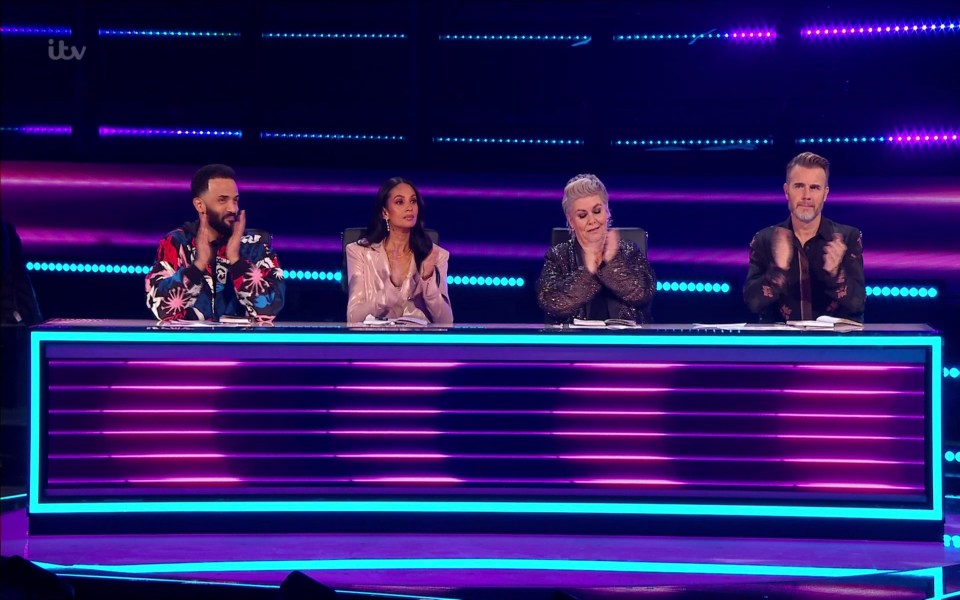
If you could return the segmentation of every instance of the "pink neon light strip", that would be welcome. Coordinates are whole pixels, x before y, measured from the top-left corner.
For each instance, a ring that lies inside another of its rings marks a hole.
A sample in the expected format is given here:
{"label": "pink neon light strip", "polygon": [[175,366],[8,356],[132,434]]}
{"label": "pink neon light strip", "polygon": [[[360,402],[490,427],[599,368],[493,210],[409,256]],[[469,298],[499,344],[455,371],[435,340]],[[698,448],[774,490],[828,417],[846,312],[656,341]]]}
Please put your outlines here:
{"label": "pink neon light strip", "polygon": [[134,479],[127,480],[128,483],[136,484],[153,483],[239,483],[245,480],[237,477],[170,477],[168,478]]}
{"label": "pink neon light strip", "polygon": [[721,412],[690,412],[602,410],[505,410],[483,409],[479,410],[463,409],[264,409],[158,409],[50,409],[49,414],[146,414],[150,415],[207,414],[346,414],[369,415],[538,415],[611,417],[616,416],[654,417],[659,416],[698,417],[763,418],[820,418],[843,419],[897,419],[912,420],[923,419],[921,415],[817,413]]}
{"label": "pink neon light strip", "polygon": [[922,460],[895,460],[848,458],[763,457],[747,456],[690,456],[591,454],[548,455],[536,454],[466,454],[412,453],[237,453],[233,454],[211,453],[104,454],[52,454],[47,457],[53,460],[153,460],[162,459],[193,460],[216,459],[267,459],[271,460],[300,459],[392,460],[525,460],[548,461],[552,460],[612,462],[721,462],[825,464],[852,465],[924,465]]}
{"label": "pink neon light strip", "polygon": [[173,391],[221,391],[225,390],[242,391],[347,391],[374,392],[548,392],[553,391],[579,393],[628,393],[632,394],[661,393],[740,394],[803,394],[836,396],[841,395],[861,395],[865,396],[888,395],[924,395],[924,390],[789,389],[759,388],[687,388],[665,387],[607,387],[579,386],[563,387],[491,386],[443,386],[421,385],[412,386],[402,385],[347,385],[335,386],[301,385],[283,386],[271,385],[104,385],[52,385],[47,388],[52,391],[88,391],[99,390],[168,392]]}
{"label": "pink neon light strip", "polygon": [[421,477],[410,476],[406,477],[383,477],[361,478],[355,478],[350,481],[361,483],[425,483],[429,484],[438,483],[465,483],[468,481],[463,479],[450,477]]}
{"label": "pink neon light strip", "polygon": [[797,483],[796,486],[802,488],[817,488],[840,489],[886,490],[893,490],[902,491],[923,489],[922,487],[914,486],[902,486],[886,484],[860,483]]}
{"label": "pink neon light strip", "polygon": [[432,453],[237,453],[233,454],[211,453],[157,453],[153,454],[52,454],[47,457],[53,460],[143,460],[169,459],[186,460],[219,459],[268,459],[272,460],[297,459],[395,460],[534,460],[541,461],[548,460],[616,462],[723,462],[825,464],[854,465],[924,465],[922,460],[894,460],[846,458],[764,457],[738,456],[691,456],[587,454],[551,455],[527,454],[454,454]]}
{"label": "pink neon light strip", "polygon": [[924,437],[914,436],[891,436],[803,434],[699,433],[689,433],[601,431],[450,431],[428,430],[252,430],[106,430],[99,431],[86,430],[58,430],[49,432],[49,435],[74,436],[101,435],[168,435],[172,436],[215,435],[342,435],[365,436],[538,436],[581,437],[632,437],[671,438],[732,438],[826,440],[895,441],[924,441]]}
{"label": "pink neon light strip", "polygon": [[108,484],[121,485],[125,484],[210,483],[222,484],[243,483],[297,484],[307,483],[334,484],[356,483],[377,484],[391,483],[524,485],[615,485],[680,486],[758,488],[842,489],[850,491],[878,490],[889,491],[924,491],[924,486],[916,486],[864,483],[815,483],[768,481],[693,481],[617,478],[573,479],[479,478],[461,479],[444,476],[406,476],[361,478],[303,477],[276,478],[258,477],[240,478],[218,476],[139,479],[73,478],[50,478],[47,483],[52,486],[75,485]]}
{"label": "pink neon light strip", "polygon": [[463,362],[357,361],[175,361],[167,360],[145,361],[91,360],[50,360],[49,365],[60,367],[117,366],[196,367],[269,367],[282,366],[292,368],[354,366],[392,368],[441,368],[532,367],[565,368],[569,367],[611,369],[647,369],[654,370],[679,368],[696,369],[746,369],[751,370],[780,369],[803,369],[837,371],[923,371],[923,365],[826,364],[780,364],[734,363],[621,363],[599,362],[541,362],[535,361],[513,362],[493,362],[487,361]]}

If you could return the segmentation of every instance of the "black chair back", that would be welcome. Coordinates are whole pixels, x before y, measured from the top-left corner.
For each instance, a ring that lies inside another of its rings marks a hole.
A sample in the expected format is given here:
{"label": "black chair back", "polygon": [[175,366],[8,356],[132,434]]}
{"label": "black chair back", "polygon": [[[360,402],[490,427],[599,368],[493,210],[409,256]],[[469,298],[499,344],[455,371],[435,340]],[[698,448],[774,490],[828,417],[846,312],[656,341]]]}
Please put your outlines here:
{"label": "black chair back", "polygon": [[[344,230],[342,234],[342,246],[341,287],[344,293],[348,293],[348,279],[346,253],[346,247],[351,243],[357,242],[366,230],[366,227],[351,227]],[[437,231],[429,228],[424,230],[435,245],[439,245],[439,235]]]}
{"label": "black chair back", "polygon": [[[645,257],[647,254],[648,238],[648,234],[643,228],[635,227],[625,227],[621,228],[616,228],[621,238],[634,241]],[[553,228],[551,236],[551,247],[571,239],[571,234],[568,228],[561,227],[559,228]]]}

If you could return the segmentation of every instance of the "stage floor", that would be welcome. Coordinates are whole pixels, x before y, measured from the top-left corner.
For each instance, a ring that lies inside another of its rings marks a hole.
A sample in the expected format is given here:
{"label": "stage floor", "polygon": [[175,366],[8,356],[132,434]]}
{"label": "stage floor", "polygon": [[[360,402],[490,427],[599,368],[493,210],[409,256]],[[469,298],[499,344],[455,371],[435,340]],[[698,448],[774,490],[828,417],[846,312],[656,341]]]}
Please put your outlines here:
{"label": "stage floor", "polygon": [[[715,591],[791,589],[790,597],[832,597],[826,590],[869,589],[879,597],[942,597],[960,589],[960,503],[949,503],[944,543],[730,538],[524,535],[299,534],[187,535],[29,535],[25,507],[18,507],[2,513],[2,555],[19,555],[57,573],[83,573],[254,584],[277,586],[292,570],[300,570],[331,588],[425,595],[446,598],[479,597],[464,590],[573,589],[577,598],[594,598],[698,589]],[[905,593],[904,582],[930,577],[929,592]]]}

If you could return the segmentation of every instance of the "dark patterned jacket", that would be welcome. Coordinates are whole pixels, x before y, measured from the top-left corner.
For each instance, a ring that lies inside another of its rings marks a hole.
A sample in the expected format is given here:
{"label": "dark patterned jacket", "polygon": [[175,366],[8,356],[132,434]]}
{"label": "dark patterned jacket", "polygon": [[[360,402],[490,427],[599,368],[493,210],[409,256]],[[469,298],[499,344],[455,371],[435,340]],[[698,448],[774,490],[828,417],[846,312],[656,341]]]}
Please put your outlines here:
{"label": "dark patterned jacket", "polygon": [[285,290],[284,274],[272,249],[270,235],[263,231],[250,229],[244,232],[240,247],[240,260],[231,265],[226,257],[226,237],[212,244],[212,253],[215,257],[215,271],[209,265],[204,273],[193,264],[197,253],[195,242],[198,222],[194,221],[169,233],[160,243],[155,264],[146,278],[147,305],[159,320],[215,320],[224,315],[252,317],[261,320],[269,320],[276,316],[283,307]]}
{"label": "dark patterned jacket", "polygon": [[[864,275],[861,232],[857,229],[822,218],[817,234],[802,246],[795,235],[790,235],[794,248],[789,270],[784,271],[777,267],[772,256],[772,241],[777,228],[785,228],[793,232],[790,218],[780,224],[763,229],[754,236],[750,248],[749,270],[743,290],[744,300],[751,311],[758,314],[761,322],[782,322],[788,320],[814,319],[826,315],[862,321],[866,294]],[[847,249],[836,278],[824,270],[824,248],[833,238],[834,233],[841,234]]]}
{"label": "dark patterned jacket", "polygon": [[582,319],[602,317],[633,320],[639,323],[650,323],[650,305],[656,286],[655,275],[645,256],[632,241],[621,239],[617,253],[611,261],[602,263],[596,273],[590,273],[583,265],[583,252],[575,238],[552,247],[545,256],[545,263],[537,283],[538,304],[546,314],[548,323],[570,323],[575,318]]}

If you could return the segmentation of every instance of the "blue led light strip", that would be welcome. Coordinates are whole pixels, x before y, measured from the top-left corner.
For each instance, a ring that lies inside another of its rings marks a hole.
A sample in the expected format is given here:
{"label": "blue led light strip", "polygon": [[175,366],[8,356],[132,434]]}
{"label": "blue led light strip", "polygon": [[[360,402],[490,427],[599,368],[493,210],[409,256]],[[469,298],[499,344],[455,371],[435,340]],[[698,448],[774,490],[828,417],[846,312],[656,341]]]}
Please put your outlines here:
{"label": "blue led light strip", "polygon": [[284,269],[284,278],[289,280],[322,281],[340,282],[342,279],[342,274],[338,271],[323,271],[301,270],[290,270]]}
{"label": "blue led light strip", "polygon": [[234,130],[193,129],[183,128],[144,128],[105,126],[99,126],[98,131],[99,137],[194,137],[209,138],[220,137],[242,139],[242,130]]}
{"label": "blue led light strip", "polygon": [[237,38],[242,35],[238,32],[200,31],[176,30],[156,30],[152,29],[148,30],[120,29],[98,29],[98,37],[132,37],[139,38],[148,37],[171,38]]}
{"label": "blue led light strip", "polygon": [[584,145],[584,140],[578,139],[533,138],[499,137],[461,137],[437,136],[432,138],[433,142],[438,143],[481,144],[536,145],[556,145],[577,146]]}
{"label": "blue led light strip", "polygon": [[[129,265],[35,261],[31,261],[26,264],[27,271],[81,273],[146,275],[151,267],[140,265]],[[885,298],[916,299],[930,299],[938,297],[939,293],[937,287],[891,286],[868,286],[866,288],[867,295]],[[661,292],[718,293],[727,294],[732,290],[732,286],[725,282],[677,281],[658,281],[655,288]],[[506,287],[523,287],[526,282],[522,277],[483,275],[448,275],[447,280],[449,285]],[[285,269],[285,279],[294,280],[341,282],[342,274],[338,271],[328,271]]]}
{"label": "blue led light strip", "polygon": [[923,298],[932,299],[938,297],[939,293],[937,288],[933,286],[920,287],[910,286],[866,285],[866,295],[869,296],[887,298]]}
{"label": "blue led light strip", "polygon": [[[146,275],[150,270],[150,266],[135,265],[98,264],[30,261],[25,265],[28,271],[68,273],[84,273],[134,275]],[[506,287],[521,287],[525,286],[525,280],[521,277],[496,276],[456,275],[448,275],[447,282],[452,285]],[[293,280],[340,282],[343,277],[340,271],[325,271],[284,269],[284,279]]]}
{"label": "blue led light strip", "polygon": [[945,144],[956,144],[960,139],[960,135],[955,131],[949,131],[939,130],[939,131],[899,133],[864,136],[823,136],[801,137],[795,139],[796,144],[889,144],[904,145],[909,144],[913,145],[920,144],[930,145]]}
{"label": "blue led light strip", "polygon": [[960,378],[960,368],[956,367],[949,367],[951,368],[943,367],[943,374],[944,378],[956,379]]}
{"label": "blue led light strip", "polygon": [[592,40],[591,36],[585,35],[560,35],[538,34],[440,34],[438,37],[440,41],[495,41],[548,42],[586,42]]}
{"label": "blue led light strip", "polygon": [[405,137],[401,135],[365,134],[327,133],[261,132],[259,136],[263,139],[306,140],[349,141],[405,141]]}
{"label": "blue led light strip", "polygon": [[3,35],[34,36],[72,36],[72,28],[68,27],[38,26],[1,26],[0,31]]}
{"label": "blue led light strip", "polygon": [[342,40],[383,40],[406,39],[408,35],[401,33],[324,33],[294,32],[265,32],[260,35],[265,39],[319,39]]}
{"label": "blue led light strip", "polygon": [[716,293],[721,293],[725,294],[731,292],[731,286],[727,283],[695,282],[680,282],[658,281],[656,285],[657,291],[670,292]]}
{"label": "blue led light strip", "polygon": [[948,462],[960,462],[960,450],[955,450],[951,449],[944,452],[944,459]]}
{"label": "blue led light strip", "polygon": [[20,493],[22,494],[17,494],[6,496],[0,497],[0,501],[5,501],[26,498],[27,494],[25,493]]}
{"label": "blue led light strip", "polygon": [[612,35],[613,42],[647,42],[684,40],[692,43],[701,40],[761,41],[774,41],[778,34],[773,30],[741,30],[726,32],[718,32],[714,30],[701,33],[662,33],[628,34]]}
{"label": "blue led light strip", "polygon": [[951,546],[955,548],[960,549],[960,535],[956,535],[944,534],[943,537],[944,543],[944,547],[950,548]]}
{"label": "blue led light strip", "polygon": [[454,276],[448,275],[447,282],[450,285],[479,286],[508,287],[524,287],[525,281],[522,277],[478,276],[462,276],[458,275]]}
{"label": "blue led light strip", "polygon": [[27,271],[58,272],[83,273],[99,273],[141,275],[149,273],[151,267],[138,265],[87,264],[79,263],[47,262],[35,262],[31,261],[26,263]]}
{"label": "blue led light strip", "polygon": [[637,146],[644,147],[681,146],[704,147],[737,145],[738,146],[766,146],[773,145],[772,137],[760,138],[740,137],[718,138],[691,137],[687,138],[615,139],[611,141],[611,146]]}

